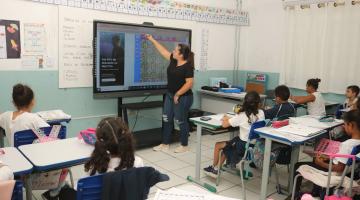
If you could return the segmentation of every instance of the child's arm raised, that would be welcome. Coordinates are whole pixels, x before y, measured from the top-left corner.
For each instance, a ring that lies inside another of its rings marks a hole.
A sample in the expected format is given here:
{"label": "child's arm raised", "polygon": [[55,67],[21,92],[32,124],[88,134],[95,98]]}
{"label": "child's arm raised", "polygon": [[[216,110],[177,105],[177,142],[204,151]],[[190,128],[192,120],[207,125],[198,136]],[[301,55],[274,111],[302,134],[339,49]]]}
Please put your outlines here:
{"label": "child's arm raised", "polygon": [[297,104],[302,104],[315,101],[316,97],[314,95],[310,94],[306,96],[292,96],[289,98]]}

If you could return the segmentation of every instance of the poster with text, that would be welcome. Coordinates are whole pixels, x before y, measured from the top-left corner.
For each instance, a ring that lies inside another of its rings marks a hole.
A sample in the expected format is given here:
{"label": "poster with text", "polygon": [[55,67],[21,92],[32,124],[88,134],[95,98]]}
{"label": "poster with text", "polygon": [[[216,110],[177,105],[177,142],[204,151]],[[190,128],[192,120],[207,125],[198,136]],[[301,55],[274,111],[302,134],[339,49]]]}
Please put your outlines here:
{"label": "poster with text", "polygon": [[[20,31],[20,23],[19,21],[7,20],[0,20],[0,59],[19,59],[21,54]],[[5,33],[5,39],[4,36],[4,31]]]}

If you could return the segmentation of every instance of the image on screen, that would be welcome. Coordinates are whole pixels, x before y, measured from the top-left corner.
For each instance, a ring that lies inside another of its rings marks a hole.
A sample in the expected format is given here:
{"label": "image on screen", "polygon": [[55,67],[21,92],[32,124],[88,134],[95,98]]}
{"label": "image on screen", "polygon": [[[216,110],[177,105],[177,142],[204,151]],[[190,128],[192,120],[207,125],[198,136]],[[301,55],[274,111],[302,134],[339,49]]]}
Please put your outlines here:
{"label": "image on screen", "polygon": [[164,89],[167,85],[167,68],[170,62],[162,57],[151,42],[146,39],[145,34],[150,34],[167,49],[171,52],[179,43],[190,45],[191,35],[190,30],[139,25],[102,22],[94,22],[94,40],[95,44],[94,57],[94,93],[119,92],[145,90]]}

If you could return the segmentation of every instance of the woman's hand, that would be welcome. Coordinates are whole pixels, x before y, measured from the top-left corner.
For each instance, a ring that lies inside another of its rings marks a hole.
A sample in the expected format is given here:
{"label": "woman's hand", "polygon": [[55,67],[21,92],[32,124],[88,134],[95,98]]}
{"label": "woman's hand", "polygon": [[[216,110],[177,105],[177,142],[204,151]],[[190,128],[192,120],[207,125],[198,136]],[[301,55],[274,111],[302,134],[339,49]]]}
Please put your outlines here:
{"label": "woman's hand", "polygon": [[176,94],[174,96],[174,103],[177,104],[179,103],[179,100],[180,96]]}
{"label": "woman's hand", "polygon": [[152,35],[150,34],[145,34],[146,39],[150,41],[153,41],[154,39]]}

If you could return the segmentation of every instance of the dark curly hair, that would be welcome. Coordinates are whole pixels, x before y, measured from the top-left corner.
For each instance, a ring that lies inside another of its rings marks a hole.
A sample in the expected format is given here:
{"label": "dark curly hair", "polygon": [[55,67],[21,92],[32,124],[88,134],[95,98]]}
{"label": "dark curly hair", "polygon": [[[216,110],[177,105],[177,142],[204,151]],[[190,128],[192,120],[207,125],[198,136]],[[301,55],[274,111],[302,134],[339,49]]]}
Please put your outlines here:
{"label": "dark curly hair", "polygon": [[321,81],[321,79],[317,78],[311,78],[313,79],[309,79],[306,84],[308,86],[310,86],[316,90],[318,89],[319,85],[319,84]]}
{"label": "dark curly hair", "polygon": [[248,118],[248,120],[249,124],[254,123],[251,121],[251,117],[250,117],[252,114],[256,116],[259,112],[258,110],[259,108],[260,102],[261,102],[259,94],[255,91],[251,91],[246,94],[244,100],[242,107],[240,110],[240,112],[245,112],[245,113]]}
{"label": "dark curly hair", "polygon": [[90,173],[91,176],[97,173],[103,173],[107,172],[108,167],[111,157],[117,157],[121,159],[119,166],[115,168],[115,171],[131,168],[133,167],[135,159],[134,150],[134,141],[133,137],[126,124],[121,118],[110,117],[104,119],[100,121],[96,130],[96,136],[97,140],[95,144],[95,148],[93,152],[89,161],[85,165],[85,171]]}

